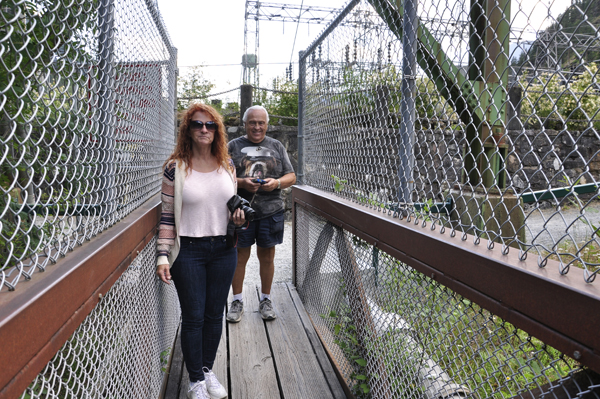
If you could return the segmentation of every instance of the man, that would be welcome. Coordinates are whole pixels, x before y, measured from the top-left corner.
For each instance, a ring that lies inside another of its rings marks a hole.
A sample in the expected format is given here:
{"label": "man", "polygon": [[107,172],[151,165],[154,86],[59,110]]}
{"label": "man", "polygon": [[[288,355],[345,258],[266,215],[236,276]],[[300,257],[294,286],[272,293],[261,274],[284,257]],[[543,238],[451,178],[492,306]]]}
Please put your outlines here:
{"label": "man", "polygon": [[284,227],[284,202],[281,196],[281,190],[291,186],[296,182],[296,177],[285,148],[280,141],[266,136],[269,118],[266,109],[261,106],[252,106],[246,111],[243,117],[246,135],[233,140],[229,143],[228,147],[237,171],[238,194],[249,201],[251,206],[256,212],[254,221],[250,222],[246,230],[238,231],[238,261],[232,284],[234,297],[227,316],[228,322],[239,322],[244,312],[242,293],[246,265],[251,253],[251,246],[256,242],[258,259],[260,264],[261,294],[259,312],[264,320],[272,320],[276,318],[270,296],[271,287],[274,274],[274,265],[275,245],[282,243]]}

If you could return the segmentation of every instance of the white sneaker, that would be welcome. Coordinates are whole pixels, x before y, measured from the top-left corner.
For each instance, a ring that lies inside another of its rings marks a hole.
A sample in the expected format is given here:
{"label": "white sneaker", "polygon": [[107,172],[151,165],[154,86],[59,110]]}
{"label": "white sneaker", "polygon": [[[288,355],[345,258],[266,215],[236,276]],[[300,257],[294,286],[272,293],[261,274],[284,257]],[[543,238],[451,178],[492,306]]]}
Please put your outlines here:
{"label": "white sneaker", "polygon": [[190,383],[190,387],[187,393],[188,399],[212,399],[209,395],[205,381],[198,381],[194,383]]}
{"label": "white sneaker", "polygon": [[259,311],[261,315],[261,317],[265,320],[273,320],[277,318],[277,317],[273,309],[272,301],[266,298],[259,302]]}
{"label": "white sneaker", "polygon": [[222,399],[227,398],[227,393],[225,389],[219,381],[214,373],[206,367],[204,367],[203,370],[205,377],[206,387],[211,399]]}
{"label": "white sneaker", "polygon": [[244,313],[243,304],[240,300],[234,300],[231,304],[228,312],[227,313],[226,320],[229,322],[236,323],[240,322],[243,314]]}

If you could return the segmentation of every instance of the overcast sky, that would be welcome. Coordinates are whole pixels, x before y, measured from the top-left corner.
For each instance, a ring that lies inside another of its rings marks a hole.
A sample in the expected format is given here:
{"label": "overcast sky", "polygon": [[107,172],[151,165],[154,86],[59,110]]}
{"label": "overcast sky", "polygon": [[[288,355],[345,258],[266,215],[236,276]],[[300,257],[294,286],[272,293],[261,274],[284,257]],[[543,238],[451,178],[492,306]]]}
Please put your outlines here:
{"label": "overcast sky", "polygon": [[[178,64],[181,75],[185,73],[186,67],[205,64],[205,76],[216,83],[215,92],[223,91],[240,85],[242,78],[241,62],[244,49],[245,0],[158,0],[158,5],[173,43],[178,50]],[[269,85],[275,76],[285,76],[286,69],[292,57],[294,78],[297,78],[297,68],[298,52],[306,48],[326,26],[299,24],[295,45],[296,24],[267,21],[259,21],[259,46],[261,86]],[[346,4],[347,0],[305,0],[303,6],[321,6],[341,8]],[[301,5],[303,0],[275,0],[270,3]],[[255,21],[250,29],[255,30]],[[248,53],[254,53],[253,49],[249,49]],[[281,63],[276,65],[270,63]]]}
{"label": "overcast sky", "polygon": [[[240,86],[242,79],[241,61],[244,49],[245,0],[156,0],[173,43],[178,50],[178,64],[181,75],[185,74],[189,66],[204,65],[205,77],[214,82],[216,86],[213,92],[223,91]],[[291,58],[293,63],[293,78],[297,78],[297,68],[298,52],[307,48],[326,26],[313,24],[300,24],[296,35],[296,24],[267,21],[259,21],[259,47],[261,86],[269,86],[275,76],[283,77]],[[570,5],[571,0],[513,0],[511,4],[513,19],[513,26],[528,26],[531,32],[545,27]],[[315,6],[331,7],[341,9],[347,4],[347,0],[272,0],[271,3],[304,5],[302,7]],[[224,101],[236,101],[239,91],[234,93]],[[445,4],[444,0],[435,0],[436,5]],[[255,31],[255,24],[253,20],[249,29]],[[253,53],[255,49],[249,48],[247,53]],[[454,0],[457,4],[467,0]],[[447,4],[455,4],[450,0]],[[249,42],[253,47],[253,39]]]}

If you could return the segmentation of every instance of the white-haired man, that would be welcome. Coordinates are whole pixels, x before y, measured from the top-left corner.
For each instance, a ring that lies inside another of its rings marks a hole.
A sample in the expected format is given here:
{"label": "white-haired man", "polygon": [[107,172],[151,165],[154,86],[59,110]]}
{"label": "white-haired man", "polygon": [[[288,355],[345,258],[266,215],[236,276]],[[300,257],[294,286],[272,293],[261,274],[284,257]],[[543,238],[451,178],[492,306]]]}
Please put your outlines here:
{"label": "white-haired man", "polygon": [[247,229],[238,232],[238,261],[232,284],[234,298],[227,315],[228,322],[239,322],[243,314],[243,302],[242,291],[246,265],[251,253],[251,246],[256,242],[258,259],[260,264],[261,294],[259,311],[263,319],[272,320],[276,318],[270,295],[274,272],[275,245],[282,243],[284,227],[284,202],[281,195],[281,190],[291,186],[296,182],[296,177],[285,147],[277,140],[266,136],[269,118],[266,109],[261,106],[252,106],[245,112],[243,119],[246,135],[233,140],[227,145],[237,171],[238,194],[250,202],[250,207],[256,211],[254,220],[250,222]]}

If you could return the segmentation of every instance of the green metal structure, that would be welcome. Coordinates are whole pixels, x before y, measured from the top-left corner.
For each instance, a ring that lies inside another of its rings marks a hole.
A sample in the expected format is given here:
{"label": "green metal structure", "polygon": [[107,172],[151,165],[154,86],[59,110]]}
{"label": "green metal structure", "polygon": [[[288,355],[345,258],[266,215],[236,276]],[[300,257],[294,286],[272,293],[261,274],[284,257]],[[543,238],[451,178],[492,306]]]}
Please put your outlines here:
{"label": "green metal structure", "polygon": [[[507,151],[505,136],[507,121],[506,105],[508,100],[508,61],[510,24],[510,0],[471,0],[470,24],[471,28],[469,46],[470,61],[467,76],[458,68],[443,50],[441,45],[423,23],[418,24],[417,62],[434,83],[439,92],[455,110],[461,120],[466,126],[466,134],[468,146],[465,155],[465,182],[473,187],[482,185],[486,188],[505,188],[506,180],[503,166]],[[386,0],[368,0],[394,34],[401,40],[402,28],[403,6],[401,0],[391,3]]]}

